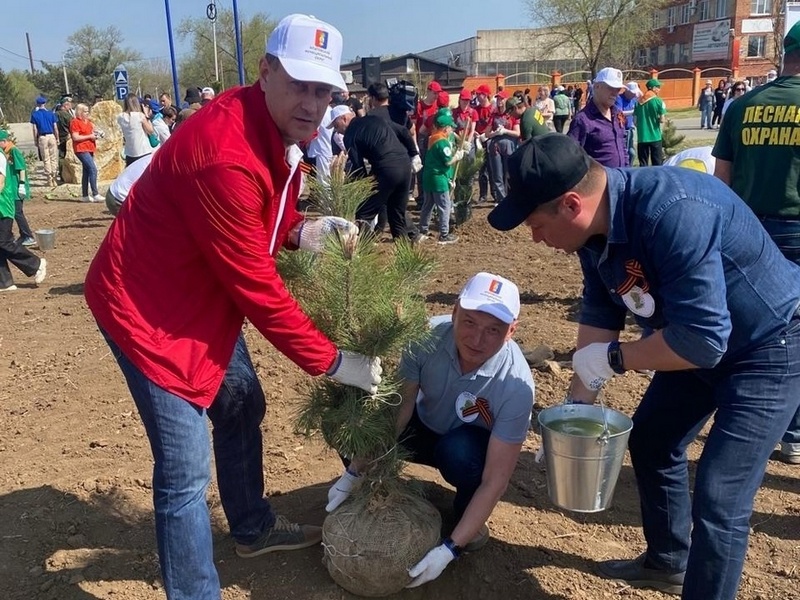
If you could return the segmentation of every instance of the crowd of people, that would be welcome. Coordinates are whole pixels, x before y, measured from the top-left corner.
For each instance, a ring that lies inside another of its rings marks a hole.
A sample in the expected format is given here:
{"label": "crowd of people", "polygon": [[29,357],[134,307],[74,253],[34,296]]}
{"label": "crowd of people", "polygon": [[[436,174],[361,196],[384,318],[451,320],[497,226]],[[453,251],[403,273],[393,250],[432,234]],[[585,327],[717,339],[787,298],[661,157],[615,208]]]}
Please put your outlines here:
{"label": "crowd of people", "polygon": [[[355,235],[388,225],[393,238],[424,242],[438,210],[438,243],[458,241],[449,227],[457,168],[483,147],[486,158],[478,175],[479,201],[495,200],[488,224],[503,232],[524,224],[535,242],[578,254],[585,279],[568,401],[591,404],[610,379],[631,370],[655,373],[634,415],[629,449],[639,491],[646,550],[639,557],[600,563],[601,576],[696,599],[734,600],[745,560],[752,504],[773,449],[787,463],[800,465],[800,203],[792,107],[800,97],[800,23],[784,39],[784,73],[746,94],[742,83],[707,84],[698,102],[704,127],[712,127],[720,97],[727,103],[714,151],[714,176],[663,165],[662,126],[666,113],[658,79],[625,83],[621,70],[605,67],[583,88],[544,87],[512,93],[483,86],[460,90],[455,108],[440,84],[432,80],[421,95],[406,82],[372,83],[363,101],[349,95],[339,70],[343,38],[335,26],[299,13],[282,19],[267,42],[256,83],[217,94],[210,88],[189,88],[180,113],[167,95],[127,99],[118,120],[125,139],[126,168],[103,199],[115,217],[85,277],[85,299],[128,385],[154,453],[153,494],[159,559],[167,597],[220,600],[206,492],[214,453],[220,498],[240,558],[318,545],[322,529],[277,516],[264,492],[261,424],[266,401],[241,331],[245,318],[281,352],[312,376],[325,376],[374,394],[383,375],[381,361],[337,346],[306,316],[278,276],[274,259],[281,248],[321,252],[331,232]],[[456,558],[484,547],[491,534],[486,524],[511,477],[529,427],[535,392],[533,376],[513,338],[521,311],[518,286],[502,275],[480,271],[466,281],[447,320],[433,327],[430,344],[407,349],[400,364],[401,401],[395,429],[411,460],[434,467],[455,487],[453,527],[409,572],[413,588],[437,578]],[[27,171],[0,130],[0,289],[14,289],[7,262],[41,283],[47,263],[33,255],[10,231],[28,189]],[[32,118],[49,180],[55,176],[52,156],[70,139],[84,168],[83,193],[92,201],[100,199],[91,159],[97,134],[88,121],[89,108],[65,98],[50,117],[39,98]],[[296,210],[306,166],[324,186],[339,161],[355,176],[373,176],[375,192],[358,207],[354,223],[335,217],[310,218]],[[329,490],[327,511],[336,510],[359,484],[365,463],[356,455]],[[714,413],[691,488],[686,450]],[[637,340],[619,341],[629,312],[645,333]],[[419,219],[415,224],[407,207],[412,198],[418,201]]]}

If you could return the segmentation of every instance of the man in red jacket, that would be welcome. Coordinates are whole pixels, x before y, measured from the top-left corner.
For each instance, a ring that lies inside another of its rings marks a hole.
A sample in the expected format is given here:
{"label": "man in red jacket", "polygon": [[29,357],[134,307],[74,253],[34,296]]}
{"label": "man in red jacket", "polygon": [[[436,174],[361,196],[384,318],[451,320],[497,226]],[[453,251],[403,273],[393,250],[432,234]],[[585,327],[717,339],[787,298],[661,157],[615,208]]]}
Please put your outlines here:
{"label": "man in red jacket", "polygon": [[333,90],[345,88],[339,70],[343,37],[333,26],[305,15],[290,15],[281,21],[269,39],[256,84],[223,93],[179,129],[134,186],[101,245],[86,277],[85,298],[124,374],[147,433],[155,460],[153,486],[159,558],[166,592],[169,599],[220,600],[220,585],[213,558],[212,536],[205,494],[210,478],[210,453],[206,413],[213,424],[213,444],[221,501],[239,557],[254,557],[271,551],[303,548],[320,542],[320,528],[295,524],[275,514],[264,495],[261,426],[266,401],[240,331],[246,317],[273,345],[311,375],[325,375],[373,393],[380,381],[380,360],[340,350],[316,328],[287,291],[276,270],[275,257],[282,246],[319,251],[331,230],[353,235],[356,225],[331,216],[307,222],[295,211],[300,185],[298,140],[308,139],[320,124]]}

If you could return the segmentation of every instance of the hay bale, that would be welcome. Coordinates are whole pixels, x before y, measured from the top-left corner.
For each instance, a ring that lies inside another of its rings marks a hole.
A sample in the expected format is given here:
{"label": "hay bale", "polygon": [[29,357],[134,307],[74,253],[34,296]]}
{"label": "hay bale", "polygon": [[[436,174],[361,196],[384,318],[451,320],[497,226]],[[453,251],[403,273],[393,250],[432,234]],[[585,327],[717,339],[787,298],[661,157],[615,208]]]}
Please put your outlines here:
{"label": "hay bale", "polygon": [[399,592],[412,581],[407,571],[421,560],[429,550],[440,542],[441,516],[436,508],[425,499],[407,492],[394,491],[387,496],[372,495],[353,498],[338,508],[327,517],[323,525],[322,540],[324,551],[323,561],[335,582],[353,594],[370,597],[379,597]]}

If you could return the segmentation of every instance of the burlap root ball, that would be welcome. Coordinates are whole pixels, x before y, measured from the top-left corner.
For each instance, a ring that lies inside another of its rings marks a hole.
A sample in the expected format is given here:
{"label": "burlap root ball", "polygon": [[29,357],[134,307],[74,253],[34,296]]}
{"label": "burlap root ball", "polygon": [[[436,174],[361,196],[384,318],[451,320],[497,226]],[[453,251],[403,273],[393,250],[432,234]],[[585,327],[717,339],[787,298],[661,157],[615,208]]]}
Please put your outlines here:
{"label": "burlap root ball", "polygon": [[350,592],[361,596],[378,597],[400,592],[411,580],[407,571],[423,558],[427,552],[440,542],[441,515],[433,505],[423,498],[409,493],[395,492],[386,497],[372,496],[355,498],[345,503],[329,515],[323,524],[322,541],[324,552],[323,561],[335,582]]}

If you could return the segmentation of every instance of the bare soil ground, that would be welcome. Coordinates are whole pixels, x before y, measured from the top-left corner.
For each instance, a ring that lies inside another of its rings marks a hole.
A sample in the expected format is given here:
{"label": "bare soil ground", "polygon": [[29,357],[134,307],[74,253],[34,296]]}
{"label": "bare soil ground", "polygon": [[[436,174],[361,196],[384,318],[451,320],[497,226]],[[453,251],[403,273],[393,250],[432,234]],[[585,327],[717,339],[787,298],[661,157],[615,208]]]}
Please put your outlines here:
{"label": "bare soil ground", "polygon": [[[37,288],[15,272],[20,289],[0,298],[0,598],[80,600],[101,599],[149,600],[161,598],[151,501],[151,457],[146,436],[122,378],[82,299],[84,273],[112,218],[102,204],[81,204],[64,192],[45,201],[40,187],[25,208],[33,228],[55,227],[58,247],[45,253],[50,268],[46,282]],[[625,597],[656,599],[662,594],[627,588],[594,575],[595,561],[636,555],[644,548],[634,478],[626,459],[611,509],[596,515],[577,515],[558,510],[548,501],[544,468],[533,460],[541,438],[531,431],[509,487],[489,522],[493,536],[486,548],[453,564],[436,582],[396,595],[403,598],[591,599]],[[485,222],[486,208],[477,208],[473,219],[459,230],[460,240],[456,245],[434,248],[441,265],[426,290],[431,315],[448,312],[463,282],[478,269],[498,272],[518,283],[522,291],[523,309],[517,339],[527,350],[544,343],[553,348],[557,360],[568,360],[574,344],[581,280],[577,259],[533,245],[521,230],[507,235],[492,231]],[[270,406],[263,425],[266,487],[278,511],[300,521],[322,523],[327,489],[340,470],[338,458],[319,441],[293,434],[293,416],[299,403],[299,384],[307,377],[249,327],[246,336]],[[770,462],[752,519],[752,534],[739,599],[800,599],[798,560],[800,556],[800,468]],[[322,564],[321,547],[242,561],[235,556],[214,486],[207,497],[214,520],[216,557],[226,600],[294,598],[320,600],[354,598],[333,583]],[[604,397],[611,406],[631,414],[648,381],[644,376],[630,373],[613,381]],[[570,373],[536,371],[537,409],[562,401]],[[414,467],[409,472],[425,480],[435,504],[446,507],[453,492],[431,469]],[[690,452],[695,460],[702,448],[702,435]]]}

